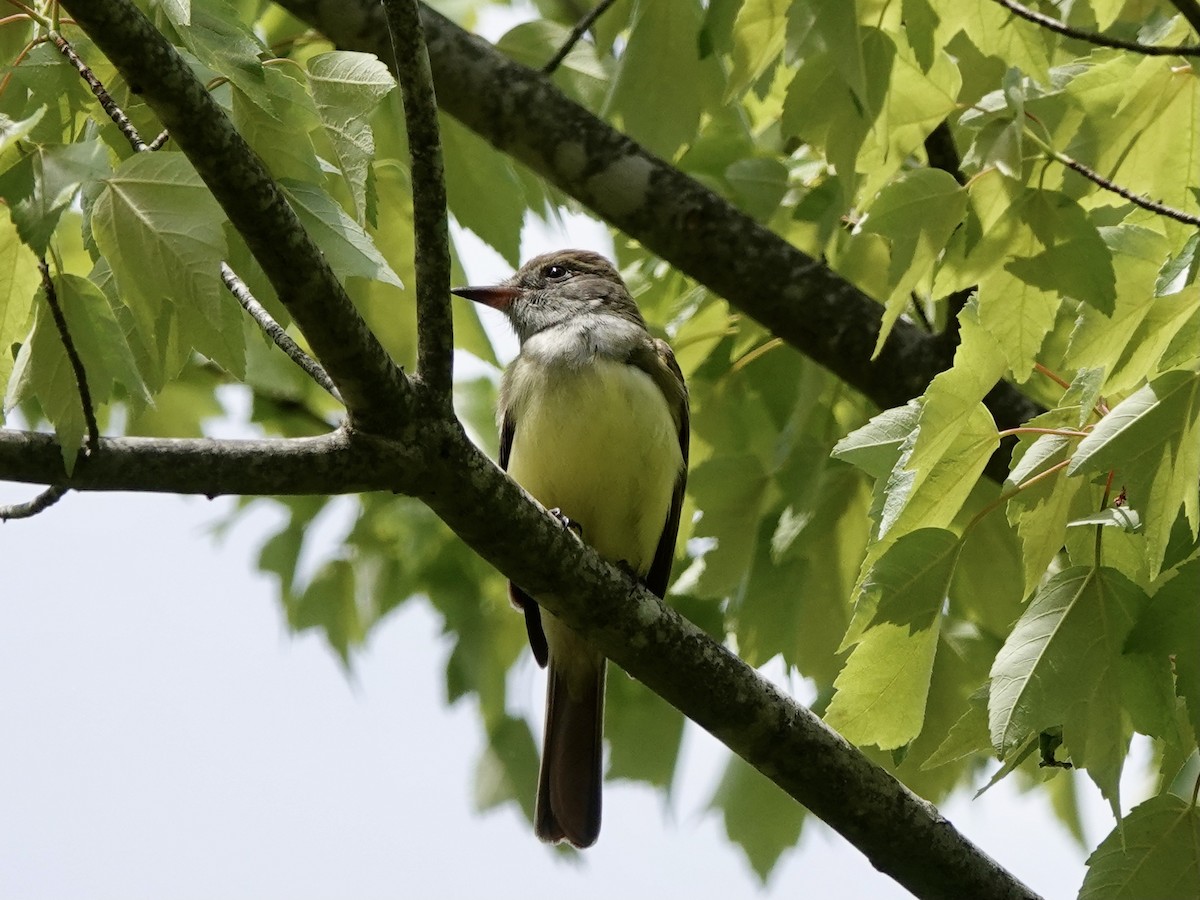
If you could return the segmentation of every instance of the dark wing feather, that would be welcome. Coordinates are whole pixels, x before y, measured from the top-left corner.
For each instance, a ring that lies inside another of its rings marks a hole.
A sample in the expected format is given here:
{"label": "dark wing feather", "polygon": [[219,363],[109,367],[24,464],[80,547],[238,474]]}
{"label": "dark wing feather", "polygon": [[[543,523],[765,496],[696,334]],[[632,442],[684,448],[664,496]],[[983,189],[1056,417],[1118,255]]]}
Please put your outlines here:
{"label": "dark wing feather", "polygon": [[[510,602],[523,613],[529,642],[535,659],[540,667],[545,668],[548,661],[548,646],[541,620],[540,608],[528,594],[514,583],[510,582],[509,587]],[[503,419],[500,431],[499,464],[506,472],[508,464],[515,432],[515,422],[511,416],[506,414]]]}
{"label": "dark wing feather", "polygon": [[661,340],[654,340],[647,348],[650,352],[634,353],[629,361],[648,373],[667,399],[676,423],[683,464],[674,484],[670,509],[651,565],[644,579],[646,586],[658,597],[664,597],[669,583],[686,486],[690,438],[690,420],[687,391],[682,373],[668,344]]}

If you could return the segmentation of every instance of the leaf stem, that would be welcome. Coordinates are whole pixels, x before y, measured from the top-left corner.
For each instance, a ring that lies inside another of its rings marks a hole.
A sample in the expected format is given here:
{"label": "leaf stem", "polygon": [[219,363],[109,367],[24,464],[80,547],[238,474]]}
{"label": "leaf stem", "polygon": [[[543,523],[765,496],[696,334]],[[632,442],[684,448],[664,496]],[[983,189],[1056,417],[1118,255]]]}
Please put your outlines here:
{"label": "leaf stem", "polygon": [[1004,503],[1021,492],[1035,485],[1044,479],[1066,467],[1072,461],[1068,458],[1057,463],[1014,487],[1011,491],[1002,494],[986,505],[968,522],[963,531],[962,540],[965,540],[967,535],[985,516]]}
{"label": "leaf stem", "polygon": [[1071,438],[1083,438],[1087,436],[1089,432],[1070,429],[1064,429],[1048,428],[1028,426],[1021,426],[998,432],[1000,438],[1016,435],[1032,434],[1055,435]]}
{"label": "leaf stem", "polygon": [[[1102,561],[1102,543],[1104,527],[1101,525],[1096,525],[1096,531],[1094,553],[1094,564],[1097,569],[1100,568]],[[1107,508],[1115,472],[1116,471],[1110,470],[1106,482],[1100,506],[1100,512]]]}

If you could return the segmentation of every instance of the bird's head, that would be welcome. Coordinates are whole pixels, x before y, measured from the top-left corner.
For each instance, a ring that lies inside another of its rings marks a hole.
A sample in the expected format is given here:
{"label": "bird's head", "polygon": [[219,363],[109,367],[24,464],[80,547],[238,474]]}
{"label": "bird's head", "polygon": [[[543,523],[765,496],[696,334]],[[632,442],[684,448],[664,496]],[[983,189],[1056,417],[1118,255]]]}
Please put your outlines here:
{"label": "bird's head", "polygon": [[644,327],[643,319],[619,274],[609,261],[599,254],[583,250],[563,250],[537,256],[525,263],[512,277],[495,286],[455,288],[453,294],[493,307],[505,313],[522,343],[534,334],[584,314],[607,314],[616,315]]}

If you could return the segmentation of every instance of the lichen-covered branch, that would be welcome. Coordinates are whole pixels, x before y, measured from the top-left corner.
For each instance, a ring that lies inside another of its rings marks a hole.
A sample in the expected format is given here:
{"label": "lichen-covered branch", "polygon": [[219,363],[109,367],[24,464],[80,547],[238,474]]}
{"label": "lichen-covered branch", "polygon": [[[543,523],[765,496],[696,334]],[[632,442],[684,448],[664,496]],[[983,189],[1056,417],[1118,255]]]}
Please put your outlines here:
{"label": "lichen-covered branch", "polygon": [[355,426],[379,433],[391,433],[404,418],[411,393],[410,385],[354,308],[347,294],[263,165],[182,58],[130,0],[65,0],[64,7],[130,83],[139,85],[144,98],[191,161],[254,254],[279,296],[340,390]]}
{"label": "lichen-covered branch", "polygon": [[341,429],[315,438],[235,440],[137,438],[101,438],[96,453],[79,459],[70,475],[64,471],[61,450],[52,435],[0,428],[0,472],[7,481],[54,485],[84,491],[123,491],[205,495],[322,495],[397,489],[411,494],[421,478],[422,456],[407,445]]}
{"label": "lichen-covered branch", "polygon": [[[897,322],[879,356],[872,359],[883,308],[851,284],[674,167],[657,158],[564,95],[547,78],[512,61],[425,6],[422,11],[439,104],[455,118],[675,266],[719,294],[801,352],[821,364],[882,407],[898,406],[921,394],[935,375],[951,366],[954,347],[903,321]],[[347,0],[333,8],[319,0],[279,0],[281,5],[325,34],[341,47],[388,55],[381,11],[367,0]],[[1009,384],[1000,384],[985,401],[1001,429],[1017,426],[1042,410]],[[987,474],[1001,480],[1007,472],[1006,456],[994,458]]]}
{"label": "lichen-covered branch", "polygon": [[964,837],[929,804],[919,798],[734,655],[601,558],[531,500],[471,443],[457,423],[440,420],[412,427],[396,441],[344,430],[316,438],[238,441],[105,438],[94,456],[80,460],[70,477],[63,471],[61,450],[50,436],[0,429],[0,471],[11,480],[63,484],[79,490],[128,490],[202,494],[330,494],[382,489],[413,495],[427,504],[476,551],[594,643],[612,660],[705,728],[857,846],[874,864],[921,898],[1036,898],[1035,894]]}

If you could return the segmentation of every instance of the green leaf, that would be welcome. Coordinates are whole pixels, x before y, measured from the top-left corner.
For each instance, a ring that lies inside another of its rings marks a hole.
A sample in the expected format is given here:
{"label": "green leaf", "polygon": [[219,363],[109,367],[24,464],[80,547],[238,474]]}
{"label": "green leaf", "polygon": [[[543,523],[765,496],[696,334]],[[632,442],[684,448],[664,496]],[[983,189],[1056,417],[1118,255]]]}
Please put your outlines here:
{"label": "green leaf", "polygon": [[1200,567],[1200,559],[1193,559],[1179,567],[1170,579],[1159,588],[1129,636],[1127,650],[1131,652],[1156,653],[1163,659],[1173,657],[1177,693],[1185,699],[1193,736],[1200,736],[1200,654],[1195,645],[1195,635],[1200,634]]}
{"label": "green leaf", "polygon": [[365,632],[356,600],[356,580],[354,567],[347,560],[335,559],[324,564],[301,595],[287,604],[288,624],[297,632],[313,628],[320,628],[333,648],[339,655],[344,665],[349,665],[349,651],[362,642]]}
{"label": "green leaf", "polygon": [[983,753],[991,749],[991,745],[988,727],[987,690],[986,685],[970,697],[968,709],[954,724],[934,753],[929,756],[922,765],[922,769],[928,770]]}
{"label": "green leaf", "polygon": [[741,95],[749,86],[759,79],[776,60],[784,49],[787,17],[793,4],[786,0],[743,0],[733,25],[732,69],[728,77],[725,97],[726,101]]}
{"label": "green leaf", "polygon": [[906,626],[912,631],[922,631],[931,627],[945,604],[950,583],[962,545],[957,535],[950,531],[938,528],[922,528],[904,535],[891,545],[874,564],[863,579],[860,600],[875,606],[876,611],[869,625],[888,623]]}
{"label": "green leaf", "polygon": [[676,768],[683,734],[684,718],[680,712],[642,685],[618,671],[613,671],[608,680],[604,729],[610,743],[608,778],[641,781],[656,787],[669,789]]}
{"label": "green leaf", "polygon": [[13,346],[23,340],[28,330],[33,301],[40,284],[40,278],[33,255],[21,241],[13,224],[0,218],[0,393],[6,388],[13,370]]}
{"label": "green leaf", "polygon": [[1008,269],[1029,284],[1083,301],[1106,315],[1113,312],[1116,294],[1112,254],[1097,228],[1089,219],[1084,209],[1074,200],[1059,192],[1040,190],[1033,192],[1025,205],[1024,213],[1034,233],[1047,249],[1032,257],[1018,258],[1005,265]]}
{"label": "green leaf", "polygon": [[475,774],[474,797],[476,809],[482,813],[510,800],[517,801],[529,822],[534,822],[534,804],[538,775],[538,753],[528,724],[522,719],[506,716],[488,728],[488,743],[477,765]]}
{"label": "green leaf", "polygon": [[240,378],[244,371],[244,339],[241,309],[225,293],[218,270],[226,248],[221,225],[226,217],[185,157],[177,152],[139,153],[122,162],[108,179],[92,210],[92,228],[98,247],[108,261],[121,293],[133,312],[143,341],[158,351],[160,361],[166,359],[172,332],[178,327],[177,342],[185,348],[191,346]]}
{"label": "green leaf", "polygon": [[107,299],[98,287],[83,277],[66,274],[54,278],[58,299],[72,340],[86,373],[91,397],[95,404],[105,404],[113,395],[113,385],[121,385],[128,394],[149,401],[149,397],[138,370],[134,355]]}
{"label": "green leaf", "polygon": [[1013,259],[1004,267],[1027,284],[1051,292],[1064,294],[1087,302],[1103,312],[1111,314],[1115,300],[1115,283],[1111,255],[1099,239],[1093,242],[1079,239],[1072,239],[1054,246],[1032,257]]}
{"label": "green leaf", "polygon": [[323,177],[310,132],[320,124],[314,102],[301,81],[287,73],[280,66],[265,69],[265,87],[270,103],[267,109],[236,87],[232,92],[233,121],[239,132],[266,164],[274,177],[317,182]]}
{"label": "green leaf", "polygon": [[736,160],[725,169],[724,177],[732,189],[734,202],[749,215],[761,221],[766,221],[777,209],[787,190],[789,174],[787,168],[776,159],[763,157],[753,157]]}
{"label": "green leaf", "polygon": [[329,194],[314,185],[286,180],[280,183],[299,219],[312,238],[327,258],[331,267],[342,277],[358,277],[380,281],[398,288],[403,287],[400,279],[377,248],[370,236],[355,220],[349,217]]}
{"label": "green leaf", "polygon": [[877,479],[886,477],[898,461],[904,441],[915,431],[921,411],[920,405],[914,400],[905,405],[890,409],[876,415],[867,423],[838,441],[830,455],[850,463]]}
{"label": "green leaf", "polygon": [[1087,770],[1119,815],[1119,777],[1128,739],[1122,723],[1121,692],[1121,654],[1127,636],[1146,599],[1144,592],[1117,569],[1075,567],[1056,574],[1042,586],[1004,644],[992,667],[989,719],[993,745],[1003,758],[1038,732],[1061,725],[1074,764]]}
{"label": "green leaf", "polygon": [[953,369],[936,377],[926,394],[914,440],[906,446],[889,476],[878,529],[880,539],[894,531],[893,537],[920,527],[946,527],[958,512],[1000,441],[991,415],[980,401],[971,399],[974,393],[961,378],[942,378],[953,373]]}
{"label": "green leaf", "polygon": [[689,2],[663,3],[652,0],[643,0],[637,4],[626,50],[622,55],[605,111],[619,116],[627,133],[652,152],[667,159],[673,158],[679,148],[695,139],[703,109],[721,94],[720,70],[715,59],[701,59],[697,40],[702,21],[699,4]]}
{"label": "green leaf", "polygon": [[783,853],[794,846],[798,840],[806,815],[804,808],[763,775],[739,757],[733,756],[729,761],[708,808],[721,812],[727,838],[742,849],[750,866],[764,884]]}
{"label": "green leaf", "polygon": [[938,15],[928,0],[902,0],[902,16],[907,36],[915,56],[923,71],[928,71],[934,63],[935,43],[935,33],[939,19]]}
{"label": "green leaf", "polygon": [[1003,349],[1014,377],[1022,381],[1032,370],[1043,342],[1054,323],[1061,300],[1054,293],[1023,281],[1006,268],[992,271],[980,281],[978,294],[980,315],[980,321]]}
{"label": "green leaf", "polygon": [[1079,894],[1079,900],[1172,900],[1176,898],[1200,896],[1200,810],[1186,800],[1166,792],[1134,808],[1101,843],[1087,860],[1088,870]]}
{"label": "green leaf", "polygon": [[366,219],[368,169],[375,153],[374,137],[368,117],[379,103],[395,86],[395,81],[385,65],[373,55],[348,51],[332,51],[315,56],[308,61],[308,76],[311,93],[340,169],[350,190],[355,210],[355,220],[361,225]]}
{"label": "green leaf", "polygon": [[1197,250],[1200,246],[1200,231],[1190,236],[1179,253],[1169,258],[1160,270],[1155,285],[1154,296],[1159,297],[1171,296],[1178,293],[1195,281],[1197,270]]}
{"label": "green leaf", "polygon": [[793,4],[788,14],[787,49],[789,59],[802,57],[814,51],[830,52],[843,83],[850,89],[857,102],[870,109],[871,99],[868,95],[866,66],[863,56],[863,42],[859,31],[856,4],[848,4],[835,0],[813,0],[802,4]]}
{"label": "green leaf", "polygon": [[479,137],[455,120],[443,115],[440,120],[445,164],[446,187],[450,209],[458,223],[471,231],[495,249],[513,268],[519,265],[521,229],[526,209],[523,189],[510,161],[502,154],[497,153]]}
{"label": "green leaf", "polygon": [[[595,47],[587,42],[578,40],[551,76],[554,83],[574,100],[589,109],[599,108],[603,102],[609,86],[610,74],[607,67],[598,59]],[[570,36],[571,29],[559,23],[543,19],[519,24],[504,34],[495,44],[495,48],[510,58],[532,69],[539,69],[549,61]]]}
{"label": "green leaf", "polygon": [[106,149],[99,139],[79,143],[48,147],[37,146],[19,162],[0,175],[0,198],[4,199],[22,240],[40,257],[45,255],[52,235],[63,212],[71,204],[82,182],[97,179],[109,171]]}
{"label": "green leaf", "polygon": [[1125,486],[1129,504],[1141,512],[1146,538],[1146,552],[1151,577],[1157,576],[1177,513],[1182,505],[1195,535],[1200,525],[1200,499],[1195,488],[1200,475],[1200,371],[1176,370],[1162,374],[1115,406],[1080,444],[1066,472],[1071,475],[1115,471],[1115,483]]}
{"label": "green leaf", "polygon": [[855,648],[835,683],[836,692],[825,716],[825,722],[854,744],[874,745],[885,751],[906,745],[919,735],[924,724],[926,704],[938,641],[939,624],[936,618],[932,627],[912,634],[907,626],[884,624],[869,629]]}
{"label": "green leaf", "polygon": [[205,65],[218,74],[223,76],[265,108],[269,108],[270,100],[264,85],[264,68],[258,55],[266,51],[251,29],[241,21],[234,7],[226,0],[194,0],[184,15],[180,4],[168,4],[163,7],[165,13],[171,18],[185,46]]}
{"label": "green leaf", "polygon": [[39,292],[32,335],[20,348],[4,405],[8,412],[24,399],[35,398],[44,414],[54,426],[65,468],[72,471],[86,428],[79,386],[43,293]]}
{"label": "green leaf", "polygon": [[883,188],[872,204],[858,230],[862,234],[877,234],[888,240],[890,253],[887,281],[886,309],[875,349],[877,356],[895,322],[910,303],[910,295],[917,282],[930,271],[952,233],[961,222],[966,208],[967,194],[951,174],[939,169],[917,169],[904,174]]}
{"label": "green leaf", "polygon": [[720,596],[728,593],[745,575],[755,544],[762,504],[770,482],[757,457],[744,455],[711,458],[701,464],[689,474],[689,490],[703,514],[694,531],[694,537],[716,537],[717,546],[705,554],[699,592],[706,596]]}
{"label": "green leaf", "polygon": [[1131,533],[1138,533],[1142,531],[1142,524],[1138,512],[1126,506],[1113,506],[1090,514],[1074,518],[1067,523],[1068,527],[1089,526],[1116,527]]}

